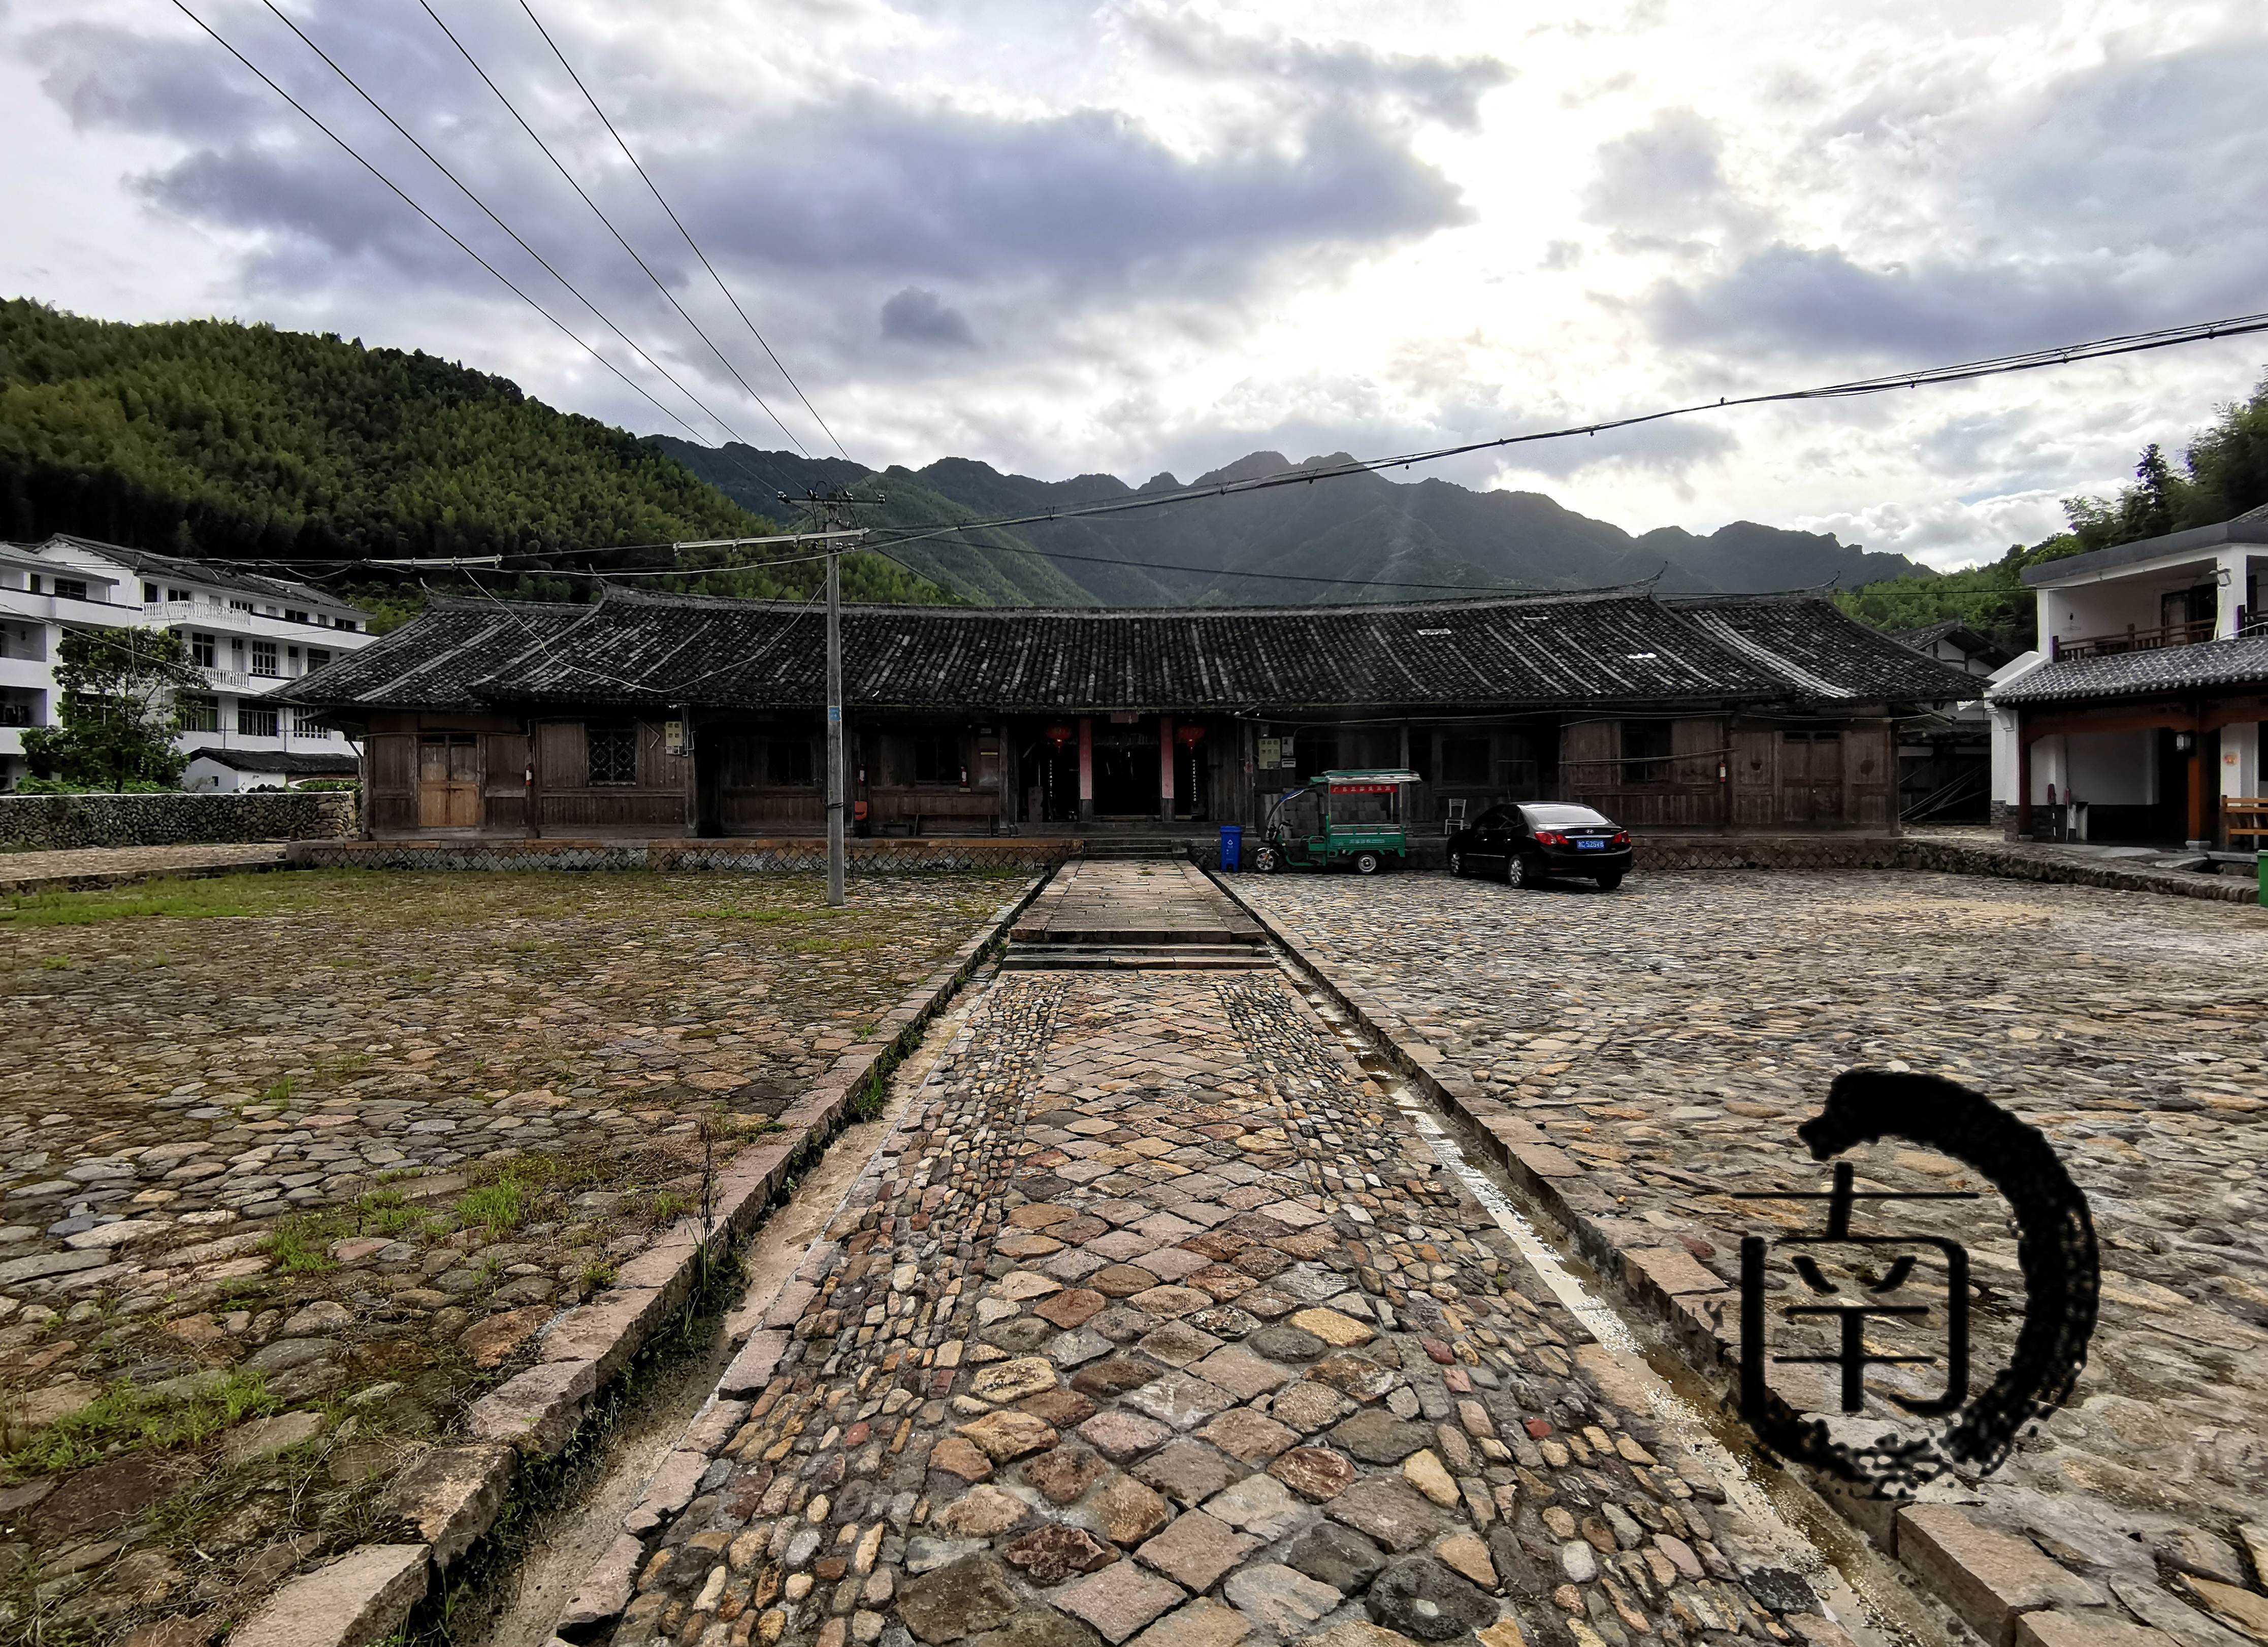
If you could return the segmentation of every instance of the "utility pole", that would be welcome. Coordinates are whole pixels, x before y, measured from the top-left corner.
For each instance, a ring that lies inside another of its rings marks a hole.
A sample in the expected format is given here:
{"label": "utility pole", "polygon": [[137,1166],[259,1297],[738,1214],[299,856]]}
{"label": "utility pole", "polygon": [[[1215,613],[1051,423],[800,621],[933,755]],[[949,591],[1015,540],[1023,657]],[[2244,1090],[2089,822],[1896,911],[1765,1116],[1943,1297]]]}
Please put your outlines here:
{"label": "utility pole", "polygon": [[826,595],[827,750],[828,903],[830,908],[843,907],[846,901],[845,806],[846,792],[843,710],[842,648],[840,621],[840,552],[830,544],[826,557]]}
{"label": "utility pole", "polygon": [[843,491],[823,495],[813,491],[799,500],[780,493],[783,503],[799,502],[816,511],[826,539],[826,793],[828,851],[827,901],[829,908],[842,908],[846,901],[846,815],[849,789],[843,717],[840,585],[840,558],[863,533],[846,533],[839,540],[831,535],[840,525],[848,524],[851,506],[880,500],[853,498]]}

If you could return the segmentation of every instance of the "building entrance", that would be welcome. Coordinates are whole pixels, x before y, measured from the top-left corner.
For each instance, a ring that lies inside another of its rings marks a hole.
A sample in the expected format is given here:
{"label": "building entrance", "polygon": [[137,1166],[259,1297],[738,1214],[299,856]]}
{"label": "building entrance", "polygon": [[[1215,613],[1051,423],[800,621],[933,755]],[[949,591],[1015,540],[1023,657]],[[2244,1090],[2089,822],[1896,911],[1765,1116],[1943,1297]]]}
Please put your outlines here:
{"label": "building entrance", "polygon": [[1159,816],[1160,798],[1160,772],[1157,735],[1153,723],[1143,742],[1105,742],[1098,727],[1094,758],[1094,808],[1098,817],[1138,817],[1154,820]]}

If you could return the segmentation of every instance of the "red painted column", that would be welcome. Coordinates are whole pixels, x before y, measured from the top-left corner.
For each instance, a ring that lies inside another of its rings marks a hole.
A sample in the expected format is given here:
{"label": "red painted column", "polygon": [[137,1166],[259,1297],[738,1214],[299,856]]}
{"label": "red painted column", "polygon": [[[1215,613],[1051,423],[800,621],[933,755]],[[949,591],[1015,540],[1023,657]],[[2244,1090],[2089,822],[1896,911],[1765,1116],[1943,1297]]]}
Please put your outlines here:
{"label": "red painted column", "polygon": [[1079,813],[1081,820],[1090,820],[1094,816],[1094,743],[1092,717],[1081,717],[1079,722]]}
{"label": "red painted column", "polygon": [[1160,821],[1169,824],[1173,821],[1175,810],[1175,783],[1174,758],[1174,723],[1170,716],[1161,715],[1160,719]]}

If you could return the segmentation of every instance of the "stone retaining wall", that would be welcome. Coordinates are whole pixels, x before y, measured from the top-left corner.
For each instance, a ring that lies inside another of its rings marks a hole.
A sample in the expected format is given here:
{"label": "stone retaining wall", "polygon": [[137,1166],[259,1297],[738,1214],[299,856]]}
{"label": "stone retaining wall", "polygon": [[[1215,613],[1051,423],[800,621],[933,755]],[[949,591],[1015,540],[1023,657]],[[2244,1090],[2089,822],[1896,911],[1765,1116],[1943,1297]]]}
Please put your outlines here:
{"label": "stone retaining wall", "polygon": [[357,828],[357,796],[351,791],[253,792],[220,794],[177,792],[137,794],[0,795],[0,849],[55,850],[183,844],[335,839],[349,836]]}
{"label": "stone retaining wall", "polygon": [[[818,838],[773,840],[619,841],[551,839],[519,842],[474,841],[329,841],[294,845],[288,859],[293,867],[443,871],[710,871],[788,874],[824,873],[827,844]],[[1058,839],[859,839],[847,842],[848,870],[854,874],[894,874],[1049,869],[1074,853],[1078,843]]]}

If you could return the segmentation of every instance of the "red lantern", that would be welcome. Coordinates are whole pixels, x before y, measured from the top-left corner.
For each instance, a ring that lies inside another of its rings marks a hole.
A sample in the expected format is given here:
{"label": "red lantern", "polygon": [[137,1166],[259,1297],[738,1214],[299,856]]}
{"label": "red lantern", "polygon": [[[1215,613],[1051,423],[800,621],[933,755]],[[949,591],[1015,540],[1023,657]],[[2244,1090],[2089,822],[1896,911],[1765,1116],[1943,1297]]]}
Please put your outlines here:
{"label": "red lantern", "polygon": [[1058,724],[1049,727],[1046,736],[1059,749],[1067,745],[1075,736],[1074,729],[1066,725]]}
{"label": "red lantern", "polygon": [[1179,740],[1184,746],[1192,748],[1205,738],[1205,730],[1202,725],[1184,724],[1177,729],[1176,735]]}

